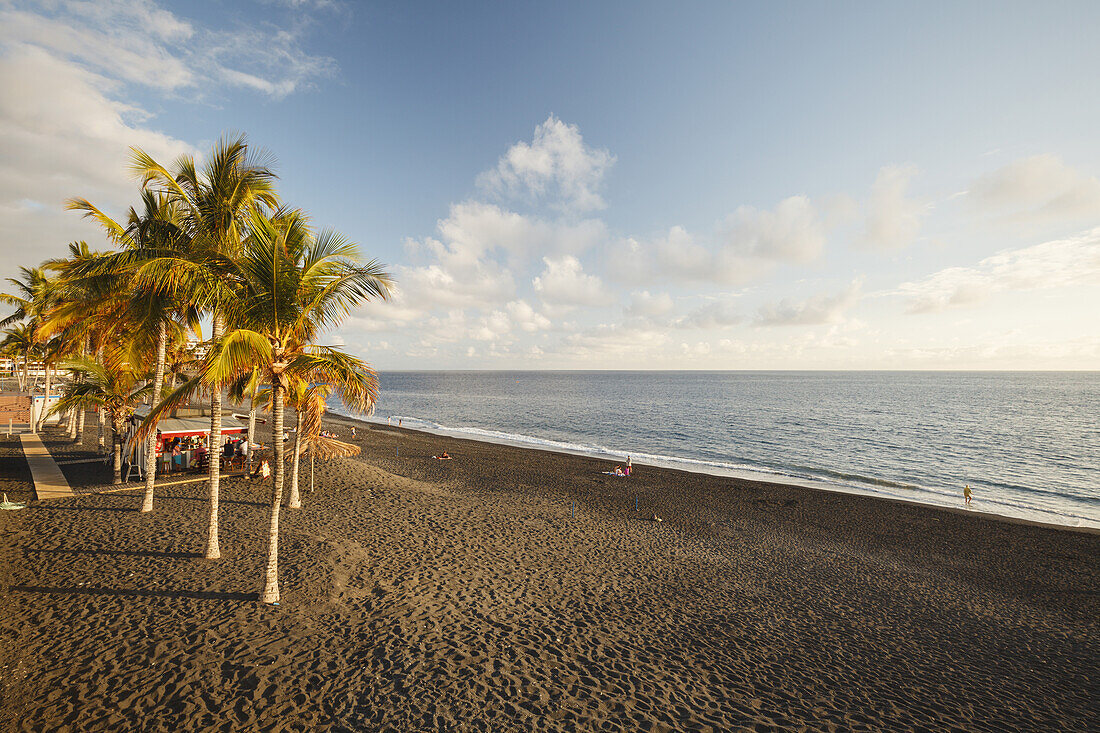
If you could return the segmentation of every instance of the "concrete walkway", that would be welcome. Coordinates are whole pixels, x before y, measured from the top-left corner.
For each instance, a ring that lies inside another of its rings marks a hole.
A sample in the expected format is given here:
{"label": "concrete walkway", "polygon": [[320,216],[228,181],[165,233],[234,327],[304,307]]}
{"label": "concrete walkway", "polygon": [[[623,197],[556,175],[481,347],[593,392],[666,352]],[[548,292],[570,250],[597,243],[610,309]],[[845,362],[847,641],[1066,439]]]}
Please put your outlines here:
{"label": "concrete walkway", "polygon": [[74,497],[73,493],[61,470],[46,448],[38,434],[21,434],[20,438],[24,454],[31,471],[37,500],[57,498]]}

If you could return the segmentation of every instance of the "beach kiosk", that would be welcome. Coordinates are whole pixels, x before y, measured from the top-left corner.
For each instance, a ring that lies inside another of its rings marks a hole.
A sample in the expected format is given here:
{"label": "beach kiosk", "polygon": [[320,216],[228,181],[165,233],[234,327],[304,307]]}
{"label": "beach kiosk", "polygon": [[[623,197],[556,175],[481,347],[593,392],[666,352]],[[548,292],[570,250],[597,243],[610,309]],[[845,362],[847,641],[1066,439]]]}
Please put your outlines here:
{"label": "beach kiosk", "polygon": [[[205,467],[210,457],[207,453],[210,431],[209,408],[181,408],[175,417],[164,418],[159,421],[155,446],[158,473],[167,473],[173,470]],[[243,468],[243,460],[236,445],[247,436],[247,426],[240,424],[231,411],[226,410],[222,416],[222,442],[215,459],[222,460],[224,470]],[[126,481],[132,474],[142,478],[145,464],[145,441],[133,441],[134,435],[140,422],[148,415],[150,407],[142,405],[136,409],[127,432],[123,454],[130,465],[126,473]],[[180,446],[180,461],[176,464],[173,454],[174,445]]]}

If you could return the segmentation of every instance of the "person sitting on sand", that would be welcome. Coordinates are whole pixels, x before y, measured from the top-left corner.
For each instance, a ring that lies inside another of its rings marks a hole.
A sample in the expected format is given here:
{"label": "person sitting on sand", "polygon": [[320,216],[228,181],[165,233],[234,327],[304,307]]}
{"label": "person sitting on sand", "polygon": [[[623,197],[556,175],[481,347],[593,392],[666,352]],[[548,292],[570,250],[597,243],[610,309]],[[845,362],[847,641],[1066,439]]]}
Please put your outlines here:
{"label": "person sitting on sand", "polygon": [[434,459],[441,460],[450,460],[453,458],[444,450],[439,456],[433,456]]}
{"label": "person sitting on sand", "polygon": [[969,507],[972,501],[972,491],[969,485],[965,485],[963,492],[966,506]]}
{"label": "person sitting on sand", "polygon": [[617,465],[613,471],[613,475],[617,476],[621,476],[625,477],[627,475],[621,466]]}

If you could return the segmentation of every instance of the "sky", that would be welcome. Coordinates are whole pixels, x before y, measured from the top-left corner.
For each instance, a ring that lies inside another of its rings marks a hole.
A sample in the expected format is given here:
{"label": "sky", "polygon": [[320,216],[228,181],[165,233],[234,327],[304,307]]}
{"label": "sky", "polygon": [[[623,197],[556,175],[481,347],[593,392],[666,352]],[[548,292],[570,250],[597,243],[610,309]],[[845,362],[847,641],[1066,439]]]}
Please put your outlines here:
{"label": "sky", "polygon": [[383,262],[398,282],[391,300],[363,306],[326,339],[385,369],[1100,369],[1100,30],[1099,3],[764,3],[534,2],[432,3],[275,0],[170,3],[139,0],[0,2],[0,278],[64,252],[72,240],[107,249],[102,232],[62,206],[67,198],[84,196],[119,217],[139,196],[125,165],[132,145],[168,164],[182,153],[203,157],[220,136],[241,132],[272,155],[283,200],[358,243],[365,258]]}

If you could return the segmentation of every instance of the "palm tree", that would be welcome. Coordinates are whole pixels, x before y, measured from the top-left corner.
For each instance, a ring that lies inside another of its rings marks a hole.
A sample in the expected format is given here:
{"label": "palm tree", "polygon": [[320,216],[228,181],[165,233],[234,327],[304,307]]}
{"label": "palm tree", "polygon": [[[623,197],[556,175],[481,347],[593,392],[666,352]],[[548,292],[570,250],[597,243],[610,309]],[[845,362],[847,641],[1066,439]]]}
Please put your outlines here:
{"label": "palm tree", "polygon": [[28,387],[29,360],[36,350],[33,329],[29,324],[24,323],[9,327],[2,332],[6,335],[0,343],[0,347],[14,358],[22,357],[23,361],[22,378],[17,376],[20,392]]}
{"label": "palm tree", "polygon": [[247,398],[249,402],[248,444],[246,472],[251,472],[253,456],[251,444],[255,442],[255,434],[257,407],[257,401],[260,397],[261,391],[261,371],[254,368],[251,373],[239,375],[228,387],[228,395],[230,399],[239,404]]}
{"label": "palm tree", "polygon": [[355,246],[333,231],[312,236],[300,211],[288,211],[269,218],[255,213],[249,225],[251,231],[245,249],[235,264],[239,284],[234,301],[225,304],[227,319],[234,329],[212,350],[202,378],[215,386],[258,368],[271,385],[274,455],[268,557],[261,600],[267,603],[279,602],[278,571],[279,515],[282,501],[285,467],[283,410],[287,389],[295,380],[322,381],[356,410],[373,404],[378,384],[374,372],[361,360],[331,348],[310,343],[323,331],[346,317],[354,305],[372,298],[388,298],[393,279],[374,261],[360,267]]}
{"label": "palm tree", "polygon": [[[105,294],[93,283],[85,282],[73,275],[81,269],[89,266],[103,256],[100,252],[92,251],[84,241],[69,243],[69,257],[49,260],[43,263],[43,268],[57,273],[55,304],[44,314],[39,325],[38,334],[42,337],[62,336],[67,344],[67,352],[78,353],[81,358],[87,357],[95,329],[96,315],[105,296],[117,298],[120,294],[109,291]],[[69,425],[70,439],[75,442],[82,439],[85,413],[82,409],[69,412]],[[113,320],[108,319],[108,323],[114,324]]]}
{"label": "palm tree", "polygon": [[14,286],[15,293],[0,293],[0,303],[16,306],[16,311],[0,320],[0,327],[5,327],[26,320],[32,320],[40,314],[45,305],[44,300],[49,284],[45,268],[40,266],[32,268],[20,266],[20,278],[6,278],[7,282]]}
{"label": "palm tree", "polygon": [[[296,375],[295,381],[289,391],[294,395],[294,404],[297,415],[297,423],[292,466],[290,491],[287,504],[288,508],[301,508],[301,502],[299,488],[299,465],[302,452],[308,450],[312,460],[319,452],[324,457],[349,456],[359,454],[359,447],[330,437],[321,436],[322,418],[327,409],[327,399],[333,392],[333,385],[327,383],[309,384]],[[312,490],[312,468],[311,470],[311,492]]]}
{"label": "palm tree", "polygon": [[40,342],[39,347],[39,354],[45,370],[44,399],[43,407],[37,424],[36,431],[40,432],[44,430],[47,418],[58,411],[46,409],[50,407],[51,378],[53,369],[61,359],[65,357],[68,350],[66,340],[61,337],[48,338],[42,335],[41,331],[37,331],[36,336]]}
{"label": "palm tree", "polygon": [[[140,274],[142,266],[163,257],[173,257],[186,253],[189,245],[187,235],[180,225],[180,207],[168,196],[148,190],[142,190],[143,212],[130,208],[126,226],[122,226],[85,199],[71,199],[66,206],[70,209],[84,212],[85,217],[94,219],[103,227],[109,239],[123,247],[123,251],[93,258],[74,259],[64,265],[72,285],[116,299],[122,294],[129,321],[138,325],[137,336],[155,339],[156,358],[152,378],[153,401],[159,400],[163,392],[167,346],[171,336],[181,331],[183,321],[197,327],[199,309],[188,300],[194,293],[156,287]],[[149,432],[145,447],[145,487],[141,512],[153,512],[156,465],[155,432]]]}
{"label": "palm tree", "polygon": [[[260,211],[278,209],[278,200],[272,185],[274,175],[266,164],[263,154],[251,149],[243,135],[234,138],[221,138],[200,172],[191,156],[180,157],[170,171],[142,150],[133,149],[132,169],[146,188],[154,188],[179,208],[179,225],[188,237],[187,251],[157,258],[141,267],[140,277],[146,285],[156,290],[190,294],[191,301],[209,311],[212,321],[212,342],[215,346],[222,338],[224,325],[223,303],[233,296],[233,260],[242,249],[251,215]],[[218,522],[220,462],[211,459],[209,470],[209,518],[205,558],[220,558]],[[222,383],[213,385],[211,401],[211,424],[208,451],[215,456],[221,444]]]}
{"label": "palm tree", "polygon": [[126,423],[150,388],[143,369],[128,361],[128,350],[124,344],[117,343],[104,350],[103,364],[82,357],[64,362],[64,367],[80,375],[83,379],[70,382],[65,388],[61,398],[49,412],[55,413],[70,409],[87,409],[94,406],[107,411],[110,417],[113,435],[113,462],[114,484],[122,483],[122,462],[123,434]]}
{"label": "palm tree", "polygon": [[[0,302],[16,306],[16,310],[11,314],[0,321],[0,327],[26,320],[30,325],[34,341],[41,351],[40,356],[45,366],[45,397],[44,408],[37,424],[38,431],[44,427],[47,412],[45,406],[49,406],[52,366],[61,355],[62,344],[58,342],[47,344],[48,336],[39,333],[39,327],[45,313],[57,303],[58,295],[57,281],[49,278],[44,266],[34,268],[20,267],[21,278],[6,278],[15,288],[16,293],[0,293]],[[32,430],[36,429],[36,425],[32,425]]]}
{"label": "palm tree", "polygon": [[299,489],[299,478],[300,458],[303,447],[303,419],[306,412],[312,405],[311,384],[299,375],[295,374],[288,379],[287,392],[287,400],[294,409],[295,415],[295,435],[292,453],[290,479],[290,486],[287,504],[288,508],[301,508],[301,503]]}

